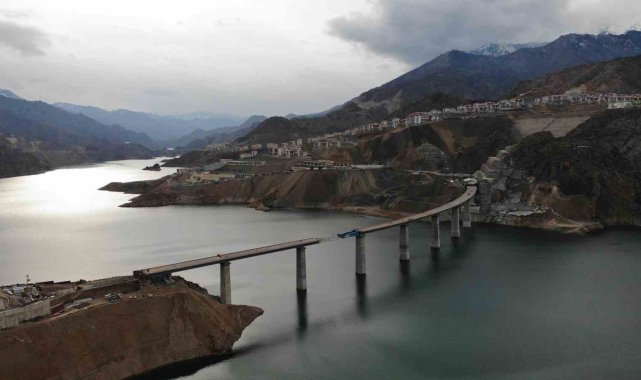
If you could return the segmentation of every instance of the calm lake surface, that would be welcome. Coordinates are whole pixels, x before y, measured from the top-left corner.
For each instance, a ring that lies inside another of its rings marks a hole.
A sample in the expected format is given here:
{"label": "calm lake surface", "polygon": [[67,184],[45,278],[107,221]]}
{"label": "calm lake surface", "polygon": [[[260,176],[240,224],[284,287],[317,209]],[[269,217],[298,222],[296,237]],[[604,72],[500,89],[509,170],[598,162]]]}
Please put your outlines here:
{"label": "calm lake surface", "polygon": [[[308,293],[302,298],[295,291],[295,252],[284,252],[231,263],[233,303],[257,305],[266,312],[246,329],[231,358],[203,368],[194,368],[180,375],[190,379],[540,379],[639,379],[641,375],[641,232],[629,230],[611,231],[581,238],[515,228],[476,225],[456,244],[449,243],[448,224],[442,224],[443,246],[436,257],[427,248],[427,224],[410,225],[411,264],[402,266],[398,259],[396,229],[366,236],[368,274],[363,282],[354,276],[354,240],[346,239],[307,248]],[[52,171],[45,174],[0,180],[0,284],[23,282],[27,273],[34,281],[91,279],[127,274],[136,269],[299,238],[324,236],[379,222],[378,218],[320,212],[277,211],[266,213],[242,207],[173,207],[130,209],[116,207],[133,196],[96,190],[109,182],[157,178],[173,171],[151,172],[139,170],[158,161],[132,160]],[[213,294],[218,294],[218,266],[180,273],[205,287]]]}

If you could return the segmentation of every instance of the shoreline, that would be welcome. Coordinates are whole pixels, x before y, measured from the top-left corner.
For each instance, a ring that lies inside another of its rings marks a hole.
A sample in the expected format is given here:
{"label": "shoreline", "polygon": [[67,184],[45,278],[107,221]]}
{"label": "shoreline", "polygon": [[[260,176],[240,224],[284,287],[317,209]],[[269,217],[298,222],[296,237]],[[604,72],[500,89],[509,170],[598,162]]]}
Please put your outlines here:
{"label": "shoreline", "polygon": [[[221,206],[228,205],[241,206],[264,212],[283,210],[304,211],[318,211],[353,214],[392,219],[396,219],[408,216],[414,213],[382,208],[376,205],[357,205],[324,203],[309,205],[267,206],[262,200],[252,199],[247,200],[224,198],[216,202],[203,202],[185,197],[181,198],[169,196],[151,200],[144,198],[147,191],[153,191],[156,186],[163,184],[164,179],[145,181],[137,181],[126,183],[110,183],[99,190],[139,195],[118,207],[133,208],[160,207],[165,206]],[[585,235],[606,229],[608,227],[598,222],[587,222],[581,221],[572,223],[558,218],[550,214],[543,218],[538,215],[529,216],[491,215],[481,215],[478,206],[472,206],[472,222],[477,223],[527,228],[574,235]],[[443,213],[440,221],[449,221],[449,214]]]}
{"label": "shoreline", "polygon": [[[231,355],[233,345],[241,336],[244,329],[263,313],[262,309],[253,306],[221,304],[219,298],[209,294],[203,287],[176,276],[170,284],[155,284],[128,276],[91,281],[27,284],[20,285],[31,293],[37,292],[52,306],[36,318],[32,316],[16,325],[0,330],[0,363],[6,376],[29,379],[51,378],[83,378],[90,375],[105,378],[136,378],[162,372],[174,365],[181,369],[186,364],[201,361],[223,360]],[[9,310],[12,314],[19,313],[27,307],[16,304]],[[7,322],[6,317],[0,312],[0,322]]]}

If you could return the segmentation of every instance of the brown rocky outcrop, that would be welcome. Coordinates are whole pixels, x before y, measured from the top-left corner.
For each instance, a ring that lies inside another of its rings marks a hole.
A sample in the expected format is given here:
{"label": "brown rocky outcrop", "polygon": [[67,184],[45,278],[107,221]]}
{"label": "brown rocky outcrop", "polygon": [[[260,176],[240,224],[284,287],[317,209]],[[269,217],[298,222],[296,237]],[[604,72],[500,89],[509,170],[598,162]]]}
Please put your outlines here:
{"label": "brown rocky outcrop", "polygon": [[146,290],[135,298],[128,298],[113,304],[104,303],[88,309],[42,321],[24,324],[14,329],[0,332],[0,379],[119,379],[142,373],[169,364],[200,358],[229,354],[234,343],[239,339],[244,328],[263,313],[261,309],[249,306],[223,305],[211,296],[179,282],[175,285]]}
{"label": "brown rocky outcrop", "polygon": [[[237,179],[220,183],[186,184],[169,177],[155,184],[123,206],[128,207],[154,207],[168,205],[208,205],[241,204],[264,210],[275,208],[317,209],[354,212],[380,216],[398,217],[403,214],[426,210],[446,202],[456,197],[463,191],[460,185],[450,182],[447,177],[429,174],[413,174],[408,172],[390,169],[374,169],[372,170],[318,170],[260,175],[250,179]],[[129,184],[111,184],[103,188],[104,190],[133,192],[142,188],[137,182]]]}
{"label": "brown rocky outcrop", "polygon": [[163,181],[157,180],[151,180],[149,181],[137,181],[125,183],[119,182],[113,182],[106,185],[99,189],[100,190],[119,192],[122,192],[128,194],[140,194],[151,189]]}

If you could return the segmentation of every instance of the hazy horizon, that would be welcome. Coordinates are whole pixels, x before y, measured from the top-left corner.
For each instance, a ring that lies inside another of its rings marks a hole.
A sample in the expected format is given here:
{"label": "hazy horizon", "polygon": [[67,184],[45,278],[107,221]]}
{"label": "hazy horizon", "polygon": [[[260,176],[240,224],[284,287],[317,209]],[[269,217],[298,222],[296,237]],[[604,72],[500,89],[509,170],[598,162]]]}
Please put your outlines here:
{"label": "hazy horizon", "polygon": [[371,88],[378,86],[451,49],[469,50],[491,43],[517,43],[552,40],[565,33],[596,33],[606,30],[619,33],[639,24],[640,3],[627,0],[543,0],[493,0],[450,2],[439,0],[374,0],[328,1],[320,4],[281,0],[259,5],[247,0],[210,2],[193,0],[179,3],[150,1],[95,3],[72,0],[43,3],[33,0],[17,0],[0,8],[0,69],[6,74],[0,78],[0,86],[28,99],[171,115],[203,113],[244,117],[256,114],[275,115],[316,113],[340,104]]}

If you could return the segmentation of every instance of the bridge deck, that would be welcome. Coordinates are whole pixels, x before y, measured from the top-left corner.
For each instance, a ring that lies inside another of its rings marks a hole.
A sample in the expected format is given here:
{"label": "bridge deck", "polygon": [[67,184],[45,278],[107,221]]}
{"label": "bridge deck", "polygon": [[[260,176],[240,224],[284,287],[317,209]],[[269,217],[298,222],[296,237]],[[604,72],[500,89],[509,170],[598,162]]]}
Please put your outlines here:
{"label": "bridge deck", "polygon": [[144,275],[149,276],[156,275],[160,275],[197,268],[212,265],[219,264],[222,262],[227,262],[275,252],[313,245],[320,243],[321,239],[311,238],[261,247],[225,254],[220,254],[215,256],[155,267],[135,271],[133,275]]}
{"label": "bridge deck", "polygon": [[364,234],[374,232],[393,227],[405,224],[435,215],[461,205],[472,198],[477,193],[477,186],[468,186],[464,194],[450,202],[438,207],[422,213],[416,214],[403,218],[368,227],[357,229],[358,232]]}
{"label": "bridge deck", "polygon": [[[135,271],[133,275],[140,276],[157,276],[222,263],[251,257],[261,255],[318,244],[323,240],[316,238],[310,238],[245,250],[198,259],[144,269]],[[454,200],[436,208],[414,215],[368,227],[355,230],[355,232],[362,234],[374,232],[393,227],[405,224],[435,215],[461,205],[472,198],[476,194],[477,190],[476,186],[469,186],[463,194]]]}

